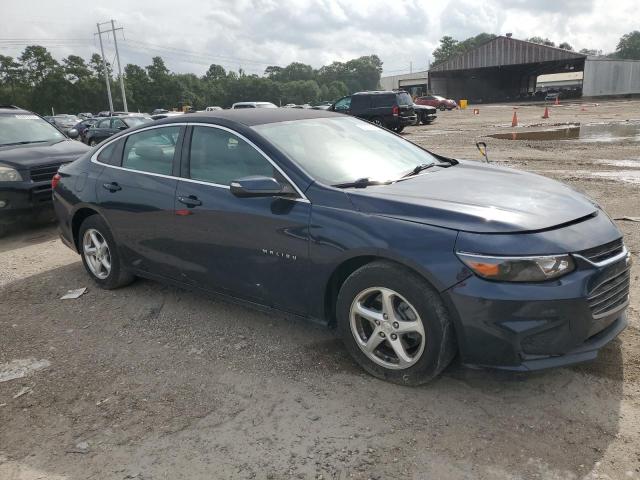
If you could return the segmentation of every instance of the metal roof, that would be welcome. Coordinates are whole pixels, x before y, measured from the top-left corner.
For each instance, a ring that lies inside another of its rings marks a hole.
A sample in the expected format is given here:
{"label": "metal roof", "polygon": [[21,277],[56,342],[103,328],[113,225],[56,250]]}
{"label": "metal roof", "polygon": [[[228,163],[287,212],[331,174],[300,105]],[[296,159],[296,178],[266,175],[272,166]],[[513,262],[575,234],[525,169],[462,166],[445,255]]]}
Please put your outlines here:
{"label": "metal roof", "polygon": [[430,72],[438,72],[506,66],[555,61],[585,59],[586,55],[554,47],[538,44],[503,36],[499,36],[472,49],[431,67]]}

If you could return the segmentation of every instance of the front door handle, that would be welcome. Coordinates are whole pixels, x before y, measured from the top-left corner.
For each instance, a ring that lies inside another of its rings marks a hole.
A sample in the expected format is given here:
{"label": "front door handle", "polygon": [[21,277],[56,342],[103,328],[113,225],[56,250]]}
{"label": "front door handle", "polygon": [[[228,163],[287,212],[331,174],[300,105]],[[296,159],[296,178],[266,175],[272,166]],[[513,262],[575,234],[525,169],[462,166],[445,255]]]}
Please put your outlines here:
{"label": "front door handle", "polygon": [[192,195],[188,196],[180,196],[178,197],[178,201],[187,206],[191,208],[202,205],[202,201],[197,198],[196,196]]}
{"label": "front door handle", "polygon": [[121,190],[123,188],[116,182],[112,182],[110,183],[105,183],[104,182],[103,187],[111,192],[113,192]]}

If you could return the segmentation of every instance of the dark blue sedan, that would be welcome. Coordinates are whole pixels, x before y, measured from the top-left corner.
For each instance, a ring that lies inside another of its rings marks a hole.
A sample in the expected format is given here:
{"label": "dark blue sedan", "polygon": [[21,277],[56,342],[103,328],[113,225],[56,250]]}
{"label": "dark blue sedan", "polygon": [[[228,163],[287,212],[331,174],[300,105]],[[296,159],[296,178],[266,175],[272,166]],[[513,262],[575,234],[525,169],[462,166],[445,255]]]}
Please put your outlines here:
{"label": "dark blue sedan", "polygon": [[293,109],[255,109],[207,112],[163,120],[119,133],[76,161],[61,168],[54,180],[54,202],[64,242],[80,254],[88,273],[101,288],[118,288],[141,276],[268,307],[320,321],[335,327],[354,359],[369,373],[400,384],[420,384],[437,376],[457,354],[463,363],[517,370],[531,370],[594,359],[599,349],[619,334],[626,324],[625,310],[629,301],[629,256],[617,227],[594,201],[555,181],[525,172],[436,155],[384,129],[358,119],[326,111]]}

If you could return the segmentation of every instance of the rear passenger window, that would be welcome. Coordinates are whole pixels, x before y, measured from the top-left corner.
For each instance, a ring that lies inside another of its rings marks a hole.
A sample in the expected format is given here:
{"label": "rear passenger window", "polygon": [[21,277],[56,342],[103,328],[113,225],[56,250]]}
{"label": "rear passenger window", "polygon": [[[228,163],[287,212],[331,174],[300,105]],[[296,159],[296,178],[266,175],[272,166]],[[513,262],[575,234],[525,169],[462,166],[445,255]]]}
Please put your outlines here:
{"label": "rear passenger window", "polygon": [[358,110],[370,108],[371,104],[371,96],[367,95],[353,95],[351,102],[351,108],[354,110]]}
{"label": "rear passenger window", "polygon": [[275,176],[274,168],[270,162],[252,146],[236,135],[228,131],[217,128],[196,126],[193,130],[190,155],[190,179],[204,181],[227,186],[233,181],[248,176],[264,176],[271,177]]}
{"label": "rear passenger window", "polygon": [[122,142],[123,141],[116,141],[111,143],[101,150],[97,157],[98,162],[106,164],[115,166],[119,166],[121,157],[117,154],[122,151],[119,148]]}
{"label": "rear passenger window", "polygon": [[123,155],[122,167],[145,172],[167,175],[171,175],[173,168],[173,161],[177,142],[181,127],[174,126],[170,127],[155,128],[131,135],[127,137]]}
{"label": "rear passenger window", "polygon": [[372,95],[372,107],[374,108],[387,107],[392,107],[395,103],[395,95]]}

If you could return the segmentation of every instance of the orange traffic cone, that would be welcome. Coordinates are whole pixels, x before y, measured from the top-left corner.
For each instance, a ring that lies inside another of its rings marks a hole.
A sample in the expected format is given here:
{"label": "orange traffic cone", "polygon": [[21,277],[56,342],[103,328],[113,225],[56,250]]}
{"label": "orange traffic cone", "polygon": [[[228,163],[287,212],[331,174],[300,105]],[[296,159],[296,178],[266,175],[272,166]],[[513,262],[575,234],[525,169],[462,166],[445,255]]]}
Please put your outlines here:
{"label": "orange traffic cone", "polygon": [[559,98],[559,97],[558,95],[555,99],[555,105],[560,105]]}
{"label": "orange traffic cone", "polygon": [[511,127],[517,127],[518,125],[518,123],[517,112],[514,110],[512,121]]}
{"label": "orange traffic cone", "polygon": [[545,109],[544,113],[542,117],[544,119],[548,119],[550,117],[548,107],[545,107]]}

